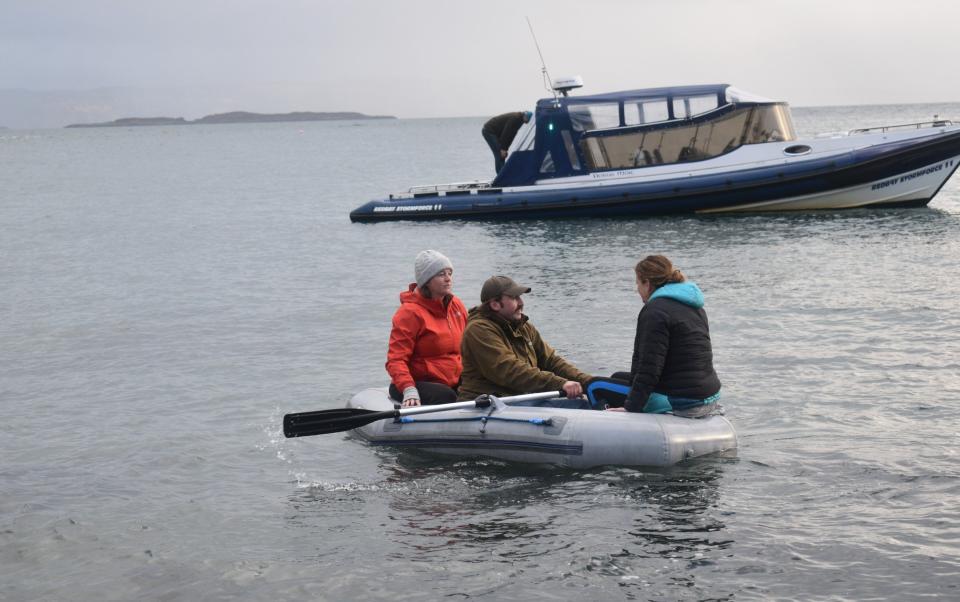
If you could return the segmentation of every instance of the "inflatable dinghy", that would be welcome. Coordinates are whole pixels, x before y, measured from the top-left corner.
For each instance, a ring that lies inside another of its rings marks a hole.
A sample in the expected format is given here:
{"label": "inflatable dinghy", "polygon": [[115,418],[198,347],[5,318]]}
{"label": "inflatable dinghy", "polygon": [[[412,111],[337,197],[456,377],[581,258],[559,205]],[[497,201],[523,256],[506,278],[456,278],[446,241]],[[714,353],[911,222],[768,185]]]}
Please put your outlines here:
{"label": "inflatable dinghy", "polygon": [[[663,414],[649,414],[517,405],[491,396],[490,406],[462,408],[425,413],[430,406],[416,409],[421,412],[410,416],[408,408],[394,419],[377,420],[355,428],[353,432],[372,445],[420,449],[451,456],[489,457],[512,462],[550,464],[572,468],[587,468],[606,465],[635,466],[668,466],[690,459],[737,448],[737,436],[730,421],[720,414],[695,419]],[[372,388],[356,394],[346,406],[356,411],[389,412],[396,408],[386,389]]]}

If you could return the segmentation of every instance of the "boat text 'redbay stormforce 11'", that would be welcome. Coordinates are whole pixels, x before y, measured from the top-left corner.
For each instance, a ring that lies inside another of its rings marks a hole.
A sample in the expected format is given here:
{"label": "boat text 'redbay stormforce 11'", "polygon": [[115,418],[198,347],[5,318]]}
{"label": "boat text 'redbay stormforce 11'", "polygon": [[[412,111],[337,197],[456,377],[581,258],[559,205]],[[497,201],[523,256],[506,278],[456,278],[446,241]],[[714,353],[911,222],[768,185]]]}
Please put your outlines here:
{"label": "boat text 'redbay stormforce 11'", "polygon": [[353,222],[458,218],[491,219],[662,215],[666,214],[834,209],[862,207],[913,207],[927,205],[960,164],[960,127],[947,120],[870,128],[802,140],[797,139],[787,103],[756,97],[724,84],[635,90],[585,96],[568,96],[568,89],[580,86],[578,78],[563,87],[553,84],[564,95],[539,100],[532,118],[516,134],[504,166],[494,180],[412,187],[409,191],[364,204],[349,214]]}

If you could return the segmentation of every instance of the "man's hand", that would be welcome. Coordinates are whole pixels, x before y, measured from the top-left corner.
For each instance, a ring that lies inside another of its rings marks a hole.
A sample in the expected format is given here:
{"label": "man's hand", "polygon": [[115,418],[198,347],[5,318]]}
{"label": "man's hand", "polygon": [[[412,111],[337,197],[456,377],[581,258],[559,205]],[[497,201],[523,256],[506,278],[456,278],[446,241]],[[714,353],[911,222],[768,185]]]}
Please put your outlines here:
{"label": "man's hand", "polygon": [[579,382],[573,381],[568,381],[563,384],[562,389],[566,396],[571,399],[581,396],[583,392],[582,387]]}
{"label": "man's hand", "polygon": [[414,398],[408,398],[403,400],[402,407],[407,407],[420,406],[421,404],[418,398],[412,397]]}
{"label": "man's hand", "polygon": [[501,148],[500,152],[501,158],[506,159],[508,152],[507,150],[502,150]]}

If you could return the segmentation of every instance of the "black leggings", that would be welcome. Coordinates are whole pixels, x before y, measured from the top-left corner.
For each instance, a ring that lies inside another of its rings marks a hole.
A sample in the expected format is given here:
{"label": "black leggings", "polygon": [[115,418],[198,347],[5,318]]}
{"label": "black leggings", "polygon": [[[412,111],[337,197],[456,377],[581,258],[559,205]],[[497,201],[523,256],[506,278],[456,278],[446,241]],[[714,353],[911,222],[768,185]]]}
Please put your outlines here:
{"label": "black leggings", "polygon": [[[444,384],[422,381],[417,381],[415,385],[420,395],[420,401],[421,405],[430,405],[452,403],[456,402],[458,394],[455,390]],[[392,382],[389,387],[390,398],[401,403],[403,399],[403,392],[398,389]]]}

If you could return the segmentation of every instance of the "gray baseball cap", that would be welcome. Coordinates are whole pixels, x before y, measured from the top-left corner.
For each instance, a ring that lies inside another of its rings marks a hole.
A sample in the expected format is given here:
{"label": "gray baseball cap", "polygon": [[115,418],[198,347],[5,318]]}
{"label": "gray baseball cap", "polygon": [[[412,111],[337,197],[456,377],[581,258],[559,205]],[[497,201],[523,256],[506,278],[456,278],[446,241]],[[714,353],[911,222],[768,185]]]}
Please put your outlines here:
{"label": "gray baseball cap", "polygon": [[531,288],[520,285],[510,278],[505,276],[492,276],[485,281],[482,287],[481,294],[481,303],[485,303],[490,300],[505,295],[516,297],[531,291]]}

